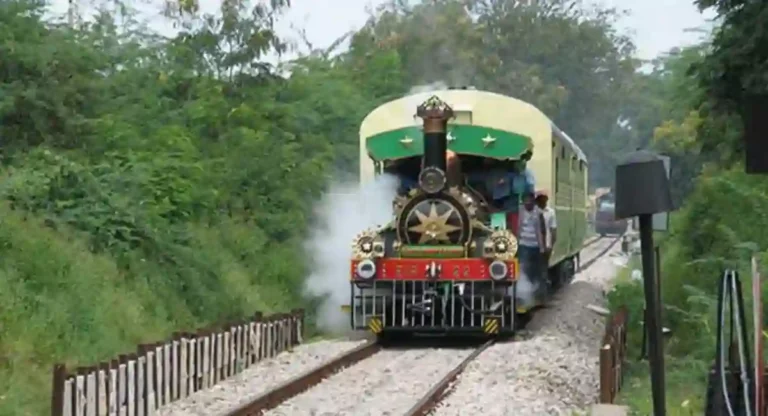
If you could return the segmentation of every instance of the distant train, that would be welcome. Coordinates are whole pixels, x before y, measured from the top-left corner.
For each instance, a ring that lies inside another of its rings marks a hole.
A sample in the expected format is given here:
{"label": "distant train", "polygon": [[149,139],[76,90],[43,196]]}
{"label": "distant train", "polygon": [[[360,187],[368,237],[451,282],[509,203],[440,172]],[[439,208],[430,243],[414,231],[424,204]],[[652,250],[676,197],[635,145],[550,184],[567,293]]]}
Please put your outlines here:
{"label": "distant train", "polygon": [[594,221],[595,232],[601,236],[612,234],[619,235],[624,233],[627,229],[628,223],[626,219],[617,219],[615,216],[615,201],[613,192],[610,191],[597,197],[595,202]]}
{"label": "distant train", "polygon": [[367,115],[360,128],[360,180],[366,182],[381,174],[387,173],[399,177],[404,189],[393,202],[393,214],[391,223],[363,231],[352,244],[353,255],[350,266],[350,304],[341,307],[349,312],[352,329],[367,329],[380,336],[393,333],[467,332],[491,335],[514,332],[517,315],[527,313],[532,306],[519,302],[517,287],[520,271],[517,255],[517,205],[511,212],[492,206],[488,179],[472,182],[471,178],[496,170],[507,172],[512,193],[517,199],[537,186],[549,190],[551,206],[557,211],[558,235],[549,264],[550,286],[574,277],[576,262],[586,234],[588,163],[583,151],[534,105],[504,95],[468,89],[450,89],[411,95],[385,103]]}

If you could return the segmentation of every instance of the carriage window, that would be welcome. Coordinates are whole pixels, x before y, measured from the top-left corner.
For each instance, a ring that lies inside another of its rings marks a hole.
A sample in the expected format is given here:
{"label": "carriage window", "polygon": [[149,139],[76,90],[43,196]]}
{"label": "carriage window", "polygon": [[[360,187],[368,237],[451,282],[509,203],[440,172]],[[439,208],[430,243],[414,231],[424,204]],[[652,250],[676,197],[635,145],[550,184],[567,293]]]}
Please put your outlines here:
{"label": "carriage window", "polygon": [[565,159],[565,149],[563,146],[561,149],[561,159]]}

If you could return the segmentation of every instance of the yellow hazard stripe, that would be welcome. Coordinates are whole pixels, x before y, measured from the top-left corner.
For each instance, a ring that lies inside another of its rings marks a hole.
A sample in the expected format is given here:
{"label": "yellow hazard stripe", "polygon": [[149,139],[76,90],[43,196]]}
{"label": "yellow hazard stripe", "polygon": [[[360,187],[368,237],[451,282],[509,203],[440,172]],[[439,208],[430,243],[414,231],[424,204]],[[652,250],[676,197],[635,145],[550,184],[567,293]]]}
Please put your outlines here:
{"label": "yellow hazard stripe", "polygon": [[499,323],[498,319],[494,318],[488,318],[484,323],[484,332],[488,333],[489,334],[495,334],[499,332]]}
{"label": "yellow hazard stripe", "polygon": [[380,333],[383,329],[383,326],[381,322],[378,318],[371,318],[368,325],[372,332],[376,334]]}

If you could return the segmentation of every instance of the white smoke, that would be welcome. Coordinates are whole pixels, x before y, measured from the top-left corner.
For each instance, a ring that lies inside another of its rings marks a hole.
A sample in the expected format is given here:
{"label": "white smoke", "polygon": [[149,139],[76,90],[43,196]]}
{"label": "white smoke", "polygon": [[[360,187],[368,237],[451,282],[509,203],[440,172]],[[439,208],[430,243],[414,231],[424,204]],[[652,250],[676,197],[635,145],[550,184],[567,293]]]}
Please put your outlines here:
{"label": "white smoke", "polygon": [[533,283],[525,272],[521,272],[516,284],[516,305],[527,309],[534,305],[537,285]]}
{"label": "white smoke", "polygon": [[314,296],[321,296],[323,300],[317,311],[317,329],[336,334],[349,331],[350,319],[349,315],[341,310],[341,306],[350,303],[350,265],[353,239],[367,228],[386,224],[393,219],[392,203],[397,191],[398,181],[396,177],[388,175],[380,175],[375,180],[363,185],[356,182],[334,182],[318,204],[315,214],[316,225],[312,229],[309,242],[306,247],[311,273],[305,284],[305,293]]}
{"label": "white smoke", "polygon": [[409,90],[409,94],[416,94],[427,93],[440,90],[445,90],[449,88],[448,84],[442,81],[438,81],[428,84],[414,86]]}

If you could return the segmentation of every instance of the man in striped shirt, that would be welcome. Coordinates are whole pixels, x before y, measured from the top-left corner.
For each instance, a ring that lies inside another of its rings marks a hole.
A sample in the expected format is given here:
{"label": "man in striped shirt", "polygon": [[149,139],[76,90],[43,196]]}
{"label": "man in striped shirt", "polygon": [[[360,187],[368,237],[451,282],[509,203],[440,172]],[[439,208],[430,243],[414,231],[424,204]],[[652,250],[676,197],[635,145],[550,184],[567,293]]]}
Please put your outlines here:
{"label": "man in striped shirt", "polygon": [[540,289],[544,288],[541,284],[546,269],[543,265],[542,257],[546,251],[546,244],[544,220],[542,211],[536,206],[533,193],[531,192],[525,192],[523,199],[523,206],[520,210],[518,228],[518,247],[519,259],[523,273],[526,274],[533,285]]}

